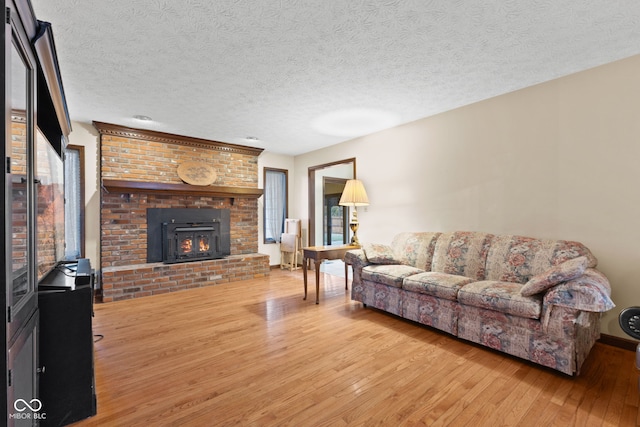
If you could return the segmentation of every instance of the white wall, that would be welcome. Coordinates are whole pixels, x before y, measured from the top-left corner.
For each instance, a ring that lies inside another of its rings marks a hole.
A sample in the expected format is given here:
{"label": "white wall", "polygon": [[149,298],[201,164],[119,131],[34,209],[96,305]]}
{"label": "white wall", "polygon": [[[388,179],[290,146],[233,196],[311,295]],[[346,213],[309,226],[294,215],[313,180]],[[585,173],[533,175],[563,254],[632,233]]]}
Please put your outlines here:
{"label": "white wall", "polygon": [[[291,156],[276,154],[264,151],[258,158],[258,188],[264,188],[264,167],[288,170],[289,188],[289,217],[294,218],[291,214],[293,203],[298,193],[294,192],[293,180],[294,158]],[[280,264],[280,246],[278,243],[272,244],[264,244],[264,220],[263,218],[264,200],[263,196],[258,199],[258,228],[259,232],[258,243],[258,252],[269,255],[270,259],[269,264],[272,266]],[[303,234],[307,231],[303,229]]]}
{"label": "white wall", "polygon": [[[599,268],[611,281],[616,308],[604,315],[602,333],[628,338],[616,323],[621,308],[640,304],[640,252],[636,243],[640,241],[640,189],[640,67],[640,55],[381,132],[292,158],[265,152],[258,159],[260,189],[264,166],[289,170],[289,216],[303,219],[303,235],[308,232],[308,167],[356,157],[357,176],[366,186],[371,205],[359,211],[359,240],[388,243],[397,232],[415,230],[473,230],[497,233],[515,233],[534,237],[578,240],[586,244],[599,259]],[[86,255],[98,266],[99,216],[98,134],[90,124],[74,123],[69,143],[86,146],[86,218],[87,230]],[[279,245],[263,245],[262,202],[259,198],[259,252],[271,255],[270,265],[279,265]]]}
{"label": "white wall", "polygon": [[297,157],[295,163],[296,215],[308,219],[306,176],[308,166],[357,157],[357,176],[365,183],[371,205],[359,211],[359,240],[388,243],[397,232],[414,230],[435,231],[470,230],[582,241],[599,260],[599,268],[611,281],[616,308],[604,315],[602,333],[628,338],[619,328],[617,317],[622,308],[640,304],[640,251],[637,246],[640,241],[640,97],[640,55],[515,92]]}

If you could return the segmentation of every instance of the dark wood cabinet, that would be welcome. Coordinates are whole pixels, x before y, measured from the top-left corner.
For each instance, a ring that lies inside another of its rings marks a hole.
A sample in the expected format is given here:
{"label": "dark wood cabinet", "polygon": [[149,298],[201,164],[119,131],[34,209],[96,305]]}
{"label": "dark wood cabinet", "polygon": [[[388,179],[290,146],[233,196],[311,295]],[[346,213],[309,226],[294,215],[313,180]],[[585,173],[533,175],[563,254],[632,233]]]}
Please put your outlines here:
{"label": "dark wood cabinet", "polygon": [[40,283],[38,295],[40,318],[40,389],[39,398],[42,403],[41,412],[47,416],[39,422],[41,426],[63,426],[94,415],[96,411],[96,396],[95,392],[92,320],[93,312],[93,289],[94,275],[90,275],[90,284],[75,286],[75,277],[66,275],[61,272],[55,272]]}

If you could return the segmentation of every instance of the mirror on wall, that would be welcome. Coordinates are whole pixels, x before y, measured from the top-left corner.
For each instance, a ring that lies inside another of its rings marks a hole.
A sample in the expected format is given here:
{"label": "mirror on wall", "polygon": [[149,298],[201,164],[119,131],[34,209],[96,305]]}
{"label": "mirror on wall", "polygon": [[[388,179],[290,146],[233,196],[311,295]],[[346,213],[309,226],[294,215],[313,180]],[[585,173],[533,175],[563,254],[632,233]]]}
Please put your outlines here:
{"label": "mirror on wall", "polygon": [[[344,227],[348,219],[348,209],[337,205],[338,198],[334,200],[337,193],[341,194],[340,185],[344,186],[347,180],[356,178],[356,158],[351,158],[325,164],[309,167],[309,242],[310,246],[319,245],[342,244],[346,234],[346,241],[349,242],[348,229]],[[347,218],[341,222],[342,217]]]}

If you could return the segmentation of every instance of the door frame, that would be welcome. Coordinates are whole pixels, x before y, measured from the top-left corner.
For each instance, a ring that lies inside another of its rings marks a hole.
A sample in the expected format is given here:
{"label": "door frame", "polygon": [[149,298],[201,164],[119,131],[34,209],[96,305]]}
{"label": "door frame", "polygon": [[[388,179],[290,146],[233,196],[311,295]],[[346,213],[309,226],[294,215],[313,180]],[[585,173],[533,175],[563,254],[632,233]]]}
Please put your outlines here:
{"label": "door frame", "polygon": [[315,237],[315,221],[316,223],[315,210],[316,206],[315,199],[315,189],[316,177],[315,175],[316,171],[328,168],[337,165],[352,164],[352,179],[356,179],[356,158],[354,157],[333,162],[312,166],[308,168],[308,198],[309,220],[309,231],[308,235],[309,241],[309,246],[316,246]]}

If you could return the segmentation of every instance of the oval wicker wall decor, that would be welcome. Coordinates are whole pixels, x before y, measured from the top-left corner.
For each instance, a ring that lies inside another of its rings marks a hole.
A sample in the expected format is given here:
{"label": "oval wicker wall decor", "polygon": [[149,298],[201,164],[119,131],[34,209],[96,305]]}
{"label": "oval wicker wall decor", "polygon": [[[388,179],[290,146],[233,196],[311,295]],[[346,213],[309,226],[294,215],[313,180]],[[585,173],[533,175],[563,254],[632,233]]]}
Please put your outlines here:
{"label": "oval wicker wall decor", "polygon": [[204,186],[208,186],[215,182],[217,175],[213,167],[207,163],[188,161],[189,162],[184,162],[178,166],[177,171],[178,175],[185,183],[193,185]]}

